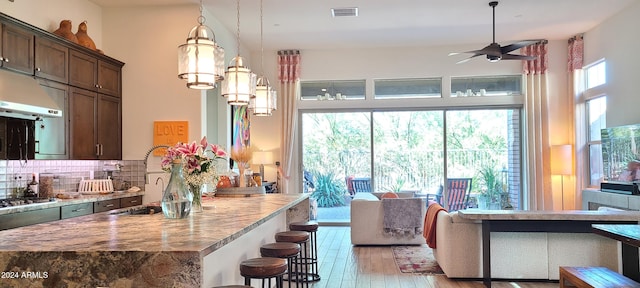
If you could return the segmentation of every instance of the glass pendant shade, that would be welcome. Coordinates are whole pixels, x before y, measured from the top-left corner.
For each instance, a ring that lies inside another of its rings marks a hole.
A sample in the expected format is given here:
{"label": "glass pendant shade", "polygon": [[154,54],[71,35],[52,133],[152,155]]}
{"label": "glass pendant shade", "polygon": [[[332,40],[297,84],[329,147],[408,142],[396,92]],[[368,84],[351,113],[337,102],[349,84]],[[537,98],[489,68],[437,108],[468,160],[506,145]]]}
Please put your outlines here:
{"label": "glass pendant shade", "polygon": [[250,69],[243,64],[243,58],[237,55],[231,62],[225,73],[221,89],[222,89],[221,93],[223,97],[227,98],[228,105],[248,105],[251,99],[256,96],[256,86],[257,78],[256,74],[252,73]]}
{"label": "glass pendant shade", "polygon": [[272,116],[272,111],[277,109],[277,97],[276,92],[270,84],[267,78],[263,76],[257,79],[256,93],[256,97],[252,98],[249,108],[253,111],[253,115],[260,116]]}
{"label": "glass pendant shade", "polygon": [[212,30],[208,27],[200,23],[201,24],[193,28],[190,32],[186,43],[178,46],[178,66],[179,72],[178,77],[187,81],[187,87],[194,89],[212,89],[216,87],[216,83],[224,79],[224,49],[215,43],[215,37]]}

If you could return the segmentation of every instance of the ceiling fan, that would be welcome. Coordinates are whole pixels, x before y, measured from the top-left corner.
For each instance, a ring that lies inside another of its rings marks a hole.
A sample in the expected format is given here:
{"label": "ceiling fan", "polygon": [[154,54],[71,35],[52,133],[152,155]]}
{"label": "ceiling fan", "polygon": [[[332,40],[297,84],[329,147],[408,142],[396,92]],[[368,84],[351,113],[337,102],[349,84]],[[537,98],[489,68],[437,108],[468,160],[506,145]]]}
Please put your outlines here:
{"label": "ceiling fan", "polygon": [[495,40],[495,8],[498,4],[498,1],[493,1],[489,3],[493,10],[493,42],[487,46],[479,50],[475,50],[463,52],[450,53],[449,56],[467,53],[474,53],[471,57],[462,60],[456,63],[458,64],[466,62],[475,57],[485,55],[490,62],[496,62],[500,60],[533,60],[537,58],[533,56],[510,54],[508,53],[510,52],[545,40],[525,40],[501,47]]}

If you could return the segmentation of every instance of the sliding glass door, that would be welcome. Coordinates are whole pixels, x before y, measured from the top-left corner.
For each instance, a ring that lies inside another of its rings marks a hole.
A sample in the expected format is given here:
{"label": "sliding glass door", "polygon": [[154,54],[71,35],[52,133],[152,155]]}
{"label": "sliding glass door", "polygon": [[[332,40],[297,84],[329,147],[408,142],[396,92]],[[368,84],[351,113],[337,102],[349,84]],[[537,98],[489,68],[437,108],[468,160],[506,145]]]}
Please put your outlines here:
{"label": "sliding glass door", "polygon": [[[318,222],[349,222],[349,201],[356,192],[412,192],[418,194],[435,194],[442,187],[446,189],[446,178],[471,178],[471,205],[475,206],[480,195],[484,195],[490,189],[499,190],[500,208],[512,208],[519,209],[521,200],[520,166],[521,152],[520,109],[474,109],[468,110],[382,111],[354,112],[305,112],[301,113],[302,127],[302,159],[305,177],[304,191],[309,192],[318,205]],[[488,170],[495,176],[492,183],[488,183],[486,178]]]}

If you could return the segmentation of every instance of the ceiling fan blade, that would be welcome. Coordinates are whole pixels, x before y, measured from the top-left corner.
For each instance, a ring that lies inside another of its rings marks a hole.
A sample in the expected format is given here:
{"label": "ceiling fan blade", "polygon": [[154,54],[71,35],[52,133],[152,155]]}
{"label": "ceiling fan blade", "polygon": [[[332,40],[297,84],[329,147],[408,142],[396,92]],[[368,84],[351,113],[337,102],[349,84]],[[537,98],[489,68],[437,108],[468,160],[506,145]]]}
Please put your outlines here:
{"label": "ceiling fan blade", "polygon": [[501,47],[500,49],[502,54],[506,54],[515,50],[534,44],[544,41],[546,41],[542,39],[537,39],[539,40],[525,40],[519,41],[515,43]]}
{"label": "ceiling fan blade", "polygon": [[534,60],[538,57],[534,56],[522,55],[508,54],[503,54],[501,60]]}
{"label": "ceiling fan blade", "polygon": [[484,54],[477,53],[467,58],[457,62],[456,64],[459,64],[467,62],[473,58],[483,55],[486,55]]}
{"label": "ceiling fan blade", "polygon": [[[469,54],[474,53],[472,54],[477,54],[481,55],[486,53],[485,52],[484,49],[480,49],[482,50],[477,50],[461,52],[453,52],[448,54],[448,56],[450,56],[462,54]],[[474,57],[476,56],[471,56]]]}

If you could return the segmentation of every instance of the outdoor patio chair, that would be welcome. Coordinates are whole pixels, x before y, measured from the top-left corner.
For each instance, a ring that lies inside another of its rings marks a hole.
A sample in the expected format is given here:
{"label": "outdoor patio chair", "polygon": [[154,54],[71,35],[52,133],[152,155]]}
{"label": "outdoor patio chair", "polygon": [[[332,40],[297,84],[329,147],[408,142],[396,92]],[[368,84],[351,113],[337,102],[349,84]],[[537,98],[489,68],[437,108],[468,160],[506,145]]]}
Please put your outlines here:
{"label": "outdoor patio chair", "polygon": [[351,185],[353,193],[362,192],[372,192],[371,189],[371,179],[368,177],[364,178],[355,178],[351,179]]}
{"label": "outdoor patio chair", "polygon": [[[447,193],[446,191],[448,205],[445,206],[443,202],[443,190],[442,185],[436,194],[429,194],[428,199],[433,200],[438,203],[444,207],[446,207],[449,212],[451,212],[464,209],[468,207],[469,197],[471,189],[472,178],[448,178],[447,181]],[[433,199],[430,197],[433,196]]]}

